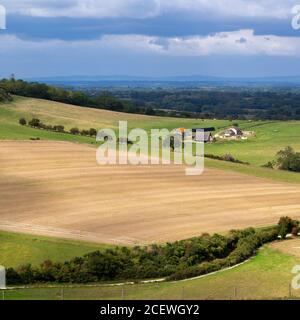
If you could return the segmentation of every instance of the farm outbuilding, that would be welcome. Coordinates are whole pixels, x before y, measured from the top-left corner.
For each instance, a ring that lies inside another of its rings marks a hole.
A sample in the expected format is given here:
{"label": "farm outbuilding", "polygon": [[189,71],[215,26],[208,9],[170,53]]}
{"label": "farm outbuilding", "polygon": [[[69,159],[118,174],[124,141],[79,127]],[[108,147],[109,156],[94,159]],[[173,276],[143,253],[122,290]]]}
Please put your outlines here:
{"label": "farm outbuilding", "polygon": [[[205,143],[212,143],[214,140],[214,138],[211,132],[216,130],[212,127],[209,128],[196,128],[192,129],[193,137],[192,137],[194,141],[201,142],[203,142],[202,139],[204,139],[204,144]],[[205,134],[204,135],[203,137],[201,133]]]}

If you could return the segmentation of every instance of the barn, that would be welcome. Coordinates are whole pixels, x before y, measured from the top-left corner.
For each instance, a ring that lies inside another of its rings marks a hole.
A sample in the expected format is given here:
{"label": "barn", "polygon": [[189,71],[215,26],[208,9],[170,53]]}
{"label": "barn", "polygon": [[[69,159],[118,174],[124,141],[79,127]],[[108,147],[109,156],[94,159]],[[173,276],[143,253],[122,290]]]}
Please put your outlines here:
{"label": "barn", "polygon": [[211,132],[215,131],[215,128],[213,127],[209,127],[211,128],[196,128],[192,129],[193,139],[195,141],[199,142],[203,142],[202,139],[202,134],[200,133],[204,133],[204,143],[212,143],[214,140],[214,138]]}

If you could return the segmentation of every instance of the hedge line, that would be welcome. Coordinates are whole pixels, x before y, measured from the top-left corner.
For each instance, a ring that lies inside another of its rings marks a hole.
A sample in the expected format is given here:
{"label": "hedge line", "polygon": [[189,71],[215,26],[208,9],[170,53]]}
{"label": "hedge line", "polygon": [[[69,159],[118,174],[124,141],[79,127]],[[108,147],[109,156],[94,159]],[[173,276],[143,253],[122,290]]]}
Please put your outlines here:
{"label": "hedge line", "polygon": [[180,271],[175,273],[167,278],[169,280],[180,280],[199,276],[203,275],[236,265],[246,260],[255,254],[256,250],[264,244],[269,242],[274,241],[278,238],[278,229],[279,228],[275,227],[270,229],[262,231],[257,231],[257,233],[254,229],[244,238],[242,238],[238,241],[237,246],[229,255],[229,256],[223,259],[216,259],[210,262],[205,262],[200,264]]}
{"label": "hedge line", "polygon": [[194,238],[161,245],[154,245],[143,247],[138,246],[133,248],[121,247],[93,252],[62,263],[57,263],[50,261],[46,261],[39,266],[23,265],[15,269],[7,268],[7,281],[9,285],[41,283],[90,283],[94,282],[159,278],[165,277],[169,280],[179,280],[202,275],[235,265],[244,261],[255,254],[257,249],[264,244],[276,240],[280,236],[283,240],[287,234],[299,227],[299,223],[287,217],[282,217],[277,226],[271,227],[261,230],[250,228],[232,231],[225,236],[216,234],[212,235],[205,234]]}

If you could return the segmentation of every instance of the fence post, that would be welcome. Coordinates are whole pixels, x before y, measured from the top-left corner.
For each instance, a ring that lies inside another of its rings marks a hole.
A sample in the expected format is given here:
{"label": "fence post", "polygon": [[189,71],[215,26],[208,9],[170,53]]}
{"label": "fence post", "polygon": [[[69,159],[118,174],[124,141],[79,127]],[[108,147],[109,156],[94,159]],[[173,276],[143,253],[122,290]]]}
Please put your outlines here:
{"label": "fence post", "polygon": [[289,298],[292,298],[292,287],[290,283],[289,286]]}
{"label": "fence post", "polygon": [[237,289],[238,288],[234,287],[234,300],[237,300]]}

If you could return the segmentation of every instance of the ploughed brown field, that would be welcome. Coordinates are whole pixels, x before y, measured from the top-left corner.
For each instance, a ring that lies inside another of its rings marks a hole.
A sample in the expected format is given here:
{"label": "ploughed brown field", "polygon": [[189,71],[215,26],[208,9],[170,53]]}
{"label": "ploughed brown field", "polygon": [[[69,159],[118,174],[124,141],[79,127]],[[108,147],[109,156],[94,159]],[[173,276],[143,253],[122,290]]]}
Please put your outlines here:
{"label": "ploughed brown field", "polygon": [[82,145],[63,142],[46,142],[42,141],[20,142],[2,141],[0,147],[0,229],[5,230],[93,241],[104,243],[131,244],[172,241],[200,235],[204,232],[222,232],[235,228],[243,228],[249,226],[264,226],[276,223],[281,215],[286,215],[300,219],[300,185],[287,184],[240,174],[207,168],[202,176],[185,176],[184,167],[175,166],[98,166],[96,162],[96,149]]}

